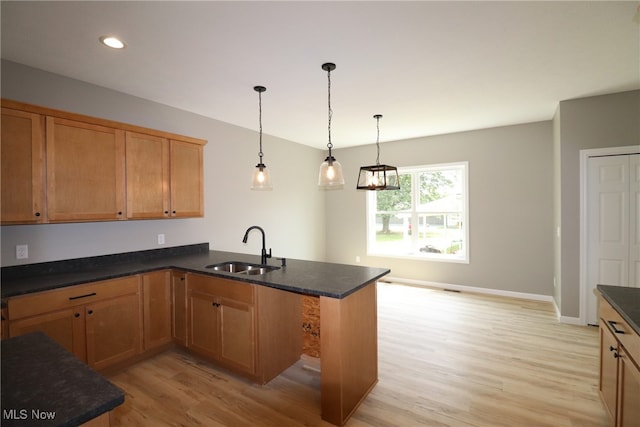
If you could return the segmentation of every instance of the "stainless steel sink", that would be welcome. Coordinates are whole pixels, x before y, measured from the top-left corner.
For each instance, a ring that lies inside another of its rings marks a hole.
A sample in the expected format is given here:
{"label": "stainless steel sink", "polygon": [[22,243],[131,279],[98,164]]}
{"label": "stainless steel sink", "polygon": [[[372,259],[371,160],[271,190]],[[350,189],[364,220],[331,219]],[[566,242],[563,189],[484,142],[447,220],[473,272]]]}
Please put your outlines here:
{"label": "stainless steel sink", "polygon": [[240,274],[255,275],[259,275],[264,274],[271,271],[279,269],[279,267],[271,266],[259,265],[261,266],[250,266],[245,270],[239,273],[242,273]]}
{"label": "stainless steel sink", "polygon": [[264,274],[271,271],[279,269],[280,267],[266,265],[254,264],[243,262],[230,261],[216,264],[208,265],[204,268],[209,268],[218,271],[238,274],[255,275],[259,275]]}

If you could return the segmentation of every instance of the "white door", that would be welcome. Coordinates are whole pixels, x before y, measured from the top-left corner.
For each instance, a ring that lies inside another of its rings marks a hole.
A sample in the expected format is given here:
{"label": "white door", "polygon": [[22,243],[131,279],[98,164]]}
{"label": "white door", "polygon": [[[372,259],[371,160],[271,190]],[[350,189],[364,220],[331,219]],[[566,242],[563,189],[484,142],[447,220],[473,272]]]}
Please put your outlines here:
{"label": "white door", "polygon": [[599,284],[608,285],[640,287],[640,206],[640,155],[618,155],[616,156],[590,157],[588,161],[587,241],[587,323],[598,324],[597,300],[592,290]]}
{"label": "white door", "polygon": [[629,261],[630,265],[629,272],[629,286],[640,288],[640,154],[629,155],[630,163],[630,197],[630,224],[629,228],[630,234],[630,256]]}

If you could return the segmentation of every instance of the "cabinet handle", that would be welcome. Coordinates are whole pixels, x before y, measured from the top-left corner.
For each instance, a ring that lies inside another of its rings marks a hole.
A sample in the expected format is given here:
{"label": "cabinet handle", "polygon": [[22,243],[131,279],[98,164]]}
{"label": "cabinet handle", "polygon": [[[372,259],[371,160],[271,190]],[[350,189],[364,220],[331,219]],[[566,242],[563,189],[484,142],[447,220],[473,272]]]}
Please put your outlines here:
{"label": "cabinet handle", "polygon": [[96,294],[96,292],[92,292],[94,293],[91,293],[83,295],[71,297],[69,297],[69,300],[74,300],[88,297],[97,295]]}
{"label": "cabinet handle", "polygon": [[175,209],[174,211],[173,209],[172,214],[175,215],[176,213]]}
{"label": "cabinet handle", "polygon": [[91,315],[93,314],[93,310],[89,309],[91,310],[88,310],[88,314]]}
{"label": "cabinet handle", "polygon": [[622,355],[616,352],[617,353],[614,353],[613,357],[616,358],[621,358],[622,356]]}
{"label": "cabinet handle", "polygon": [[617,334],[625,334],[625,332],[616,328],[616,324],[618,324],[614,321],[607,321],[611,327],[613,331]]}
{"label": "cabinet handle", "polygon": [[212,306],[216,307],[220,307],[222,305],[219,303],[214,302],[213,301]]}
{"label": "cabinet handle", "polygon": [[615,351],[617,349],[612,346],[610,346],[609,349],[610,353],[611,351]]}
{"label": "cabinet handle", "polygon": [[41,215],[40,212],[35,212],[35,216],[38,217]]}
{"label": "cabinet handle", "polygon": [[120,211],[116,213],[118,214],[116,215],[121,216],[122,214],[122,212]]}
{"label": "cabinet handle", "polygon": [[80,317],[80,313],[76,313],[75,312],[74,317],[79,318]]}
{"label": "cabinet handle", "polygon": [[170,212],[165,210],[164,213],[166,215],[170,214],[168,213]]}

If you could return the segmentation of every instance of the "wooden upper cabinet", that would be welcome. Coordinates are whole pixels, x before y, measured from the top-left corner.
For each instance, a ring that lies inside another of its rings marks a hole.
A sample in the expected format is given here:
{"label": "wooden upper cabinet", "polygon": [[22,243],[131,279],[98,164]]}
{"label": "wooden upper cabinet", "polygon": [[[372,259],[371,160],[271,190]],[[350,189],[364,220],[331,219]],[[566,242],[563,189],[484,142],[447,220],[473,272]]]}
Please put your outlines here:
{"label": "wooden upper cabinet", "polygon": [[163,218],[169,216],[169,141],[165,138],[126,131],[126,171],[127,193],[127,217],[131,219],[144,219]]}
{"label": "wooden upper cabinet", "polygon": [[1,145],[0,158],[2,163],[1,224],[24,224],[56,222],[112,221],[117,220],[204,217],[203,147],[208,142],[201,139],[2,99]]}
{"label": "wooden upper cabinet", "polygon": [[1,224],[24,223],[38,223],[46,220],[45,204],[44,119],[42,115],[5,108],[2,108],[1,129],[1,146],[0,150],[1,164]]}
{"label": "wooden upper cabinet", "polygon": [[202,217],[204,214],[204,198],[203,157],[203,149],[202,145],[176,140],[170,140],[170,159],[171,217]]}
{"label": "wooden upper cabinet", "polygon": [[54,117],[46,117],[47,187],[48,217],[50,221],[70,222],[126,219],[125,210],[125,155],[124,132],[118,129]]}
{"label": "wooden upper cabinet", "polygon": [[131,219],[147,219],[171,217],[201,217],[204,213],[203,192],[203,147],[198,144],[132,132],[126,132],[127,217]]}

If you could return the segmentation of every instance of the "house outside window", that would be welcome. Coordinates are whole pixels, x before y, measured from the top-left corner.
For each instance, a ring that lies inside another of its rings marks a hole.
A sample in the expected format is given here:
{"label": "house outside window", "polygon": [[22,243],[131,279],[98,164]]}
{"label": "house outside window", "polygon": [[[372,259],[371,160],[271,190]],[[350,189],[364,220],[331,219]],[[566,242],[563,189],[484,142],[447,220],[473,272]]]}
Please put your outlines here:
{"label": "house outside window", "polygon": [[367,255],[469,263],[468,161],[444,164],[398,168],[401,189],[375,192],[368,192],[367,205]]}

